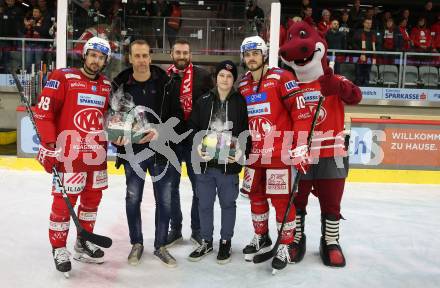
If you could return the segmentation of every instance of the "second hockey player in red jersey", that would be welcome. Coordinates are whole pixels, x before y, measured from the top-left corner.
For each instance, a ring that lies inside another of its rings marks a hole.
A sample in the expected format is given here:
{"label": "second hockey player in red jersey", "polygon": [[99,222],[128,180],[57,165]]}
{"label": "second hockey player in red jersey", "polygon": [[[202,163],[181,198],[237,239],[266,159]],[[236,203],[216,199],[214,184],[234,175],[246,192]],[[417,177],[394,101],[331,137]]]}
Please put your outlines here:
{"label": "second hockey player in red jersey", "polygon": [[[245,64],[249,71],[244,75],[239,85],[239,91],[246,98],[250,131],[252,139],[252,146],[245,172],[242,191],[249,194],[252,218],[255,234],[251,243],[244,248],[243,252],[247,261],[251,261],[256,253],[262,253],[270,249],[271,243],[268,224],[269,214],[268,197],[275,208],[277,226],[280,227],[287,206],[292,183],[292,170],[287,152],[292,146],[292,120],[282,98],[298,99],[299,103],[304,103],[298,87],[292,74],[285,70],[277,68],[268,68],[266,64],[268,49],[263,39],[258,36],[245,38],[241,47],[241,53]],[[280,245],[272,263],[272,267],[277,270],[283,269],[290,262],[289,245],[293,242],[295,226],[295,209],[291,209],[282,233]],[[296,129],[309,131],[310,125],[308,119],[312,117],[304,105],[291,110],[299,117],[293,120],[297,122]],[[301,169],[301,162],[296,166]],[[300,126],[304,123],[309,126]]]}
{"label": "second hockey player in red jersey", "polygon": [[[94,227],[98,208],[102,195],[102,190],[107,188],[107,166],[106,162],[107,148],[107,143],[103,129],[103,118],[108,106],[111,83],[101,72],[110,59],[110,47],[107,41],[93,36],[84,46],[83,53],[83,66],[79,69],[74,68],[58,69],[53,72],[42,91],[35,113],[37,128],[41,135],[41,142],[37,159],[49,174],[55,165],[58,171],[71,203],[75,205],[77,198],[81,196],[80,204],[78,208],[78,216],[80,224],[85,230],[92,232]],[[70,214],[55,180],[52,188],[53,202],[50,216],[49,239],[53,249],[53,255],[57,271],[66,272],[71,270],[70,254],[65,247],[69,230]],[[104,254],[102,250],[93,244],[78,237],[74,248],[75,252],[74,259],[85,262],[102,263]]]}
{"label": "second hockey player in red jersey", "polygon": [[322,233],[320,245],[320,254],[325,265],[337,267],[345,267],[345,258],[339,244],[339,221],[341,217],[340,204],[344,189],[345,179],[348,173],[348,163],[347,148],[345,144],[344,123],[344,104],[353,105],[359,103],[362,97],[360,89],[343,76],[333,74],[333,70],[327,65],[327,45],[325,41],[316,30],[305,22],[299,22],[292,25],[289,30],[286,43],[280,48],[280,55],[283,61],[293,68],[298,80],[300,91],[303,95],[307,106],[313,114],[320,95],[325,97],[318,117],[310,152],[313,163],[308,171],[301,179],[295,200],[296,214],[296,229],[295,239],[291,255],[293,262],[298,262],[302,260],[306,249],[306,236],[304,232],[306,209],[309,193],[313,192],[319,199],[321,210]]}

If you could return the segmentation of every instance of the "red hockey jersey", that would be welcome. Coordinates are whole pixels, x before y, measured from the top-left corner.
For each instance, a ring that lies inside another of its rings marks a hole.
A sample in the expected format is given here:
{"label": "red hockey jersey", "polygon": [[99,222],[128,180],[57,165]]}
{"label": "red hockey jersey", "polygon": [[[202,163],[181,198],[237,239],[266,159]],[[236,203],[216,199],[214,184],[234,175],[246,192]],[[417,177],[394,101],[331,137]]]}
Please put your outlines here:
{"label": "red hockey jersey", "polygon": [[54,70],[41,93],[35,113],[35,120],[43,143],[57,143],[56,147],[62,149],[62,156],[57,159],[61,162],[60,172],[85,172],[106,169],[107,141],[103,130],[104,114],[108,107],[111,88],[111,82],[101,75],[94,82],[87,77],[78,69],[72,68]]}
{"label": "red hockey jersey", "polygon": [[[337,95],[325,97],[318,116],[311,148],[311,156],[314,158],[323,158],[337,156],[346,156],[347,152],[344,144],[345,140],[344,127],[344,101]],[[319,81],[318,80],[308,83],[299,83],[302,92],[307,106],[310,110],[311,114],[314,115],[316,111],[316,107],[319,99],[321,87]],[[336,76],[342,78],[342,76]]]}
{"label": "red hockey jersey", "polygon": [[[295,118],[290,117],[290,107],[286,105],[283,99],[290,98],[290,102],[298,101],[303,104],[304,100],[295,100],[302,97],[302,93],[297,93],[300,89],[294,78],[293,74],[285,70],[277,68],[271,68],[265,74],[260,81],[254,81],[251,72],[247,72],[243,77],[239,84],[239,91],[245,98],[247,105],[249,124],[249,128],[252,138],[252,147],[249,159],[251,163],[253,159],[259,158],[251,167],[282,167],[289,163],[288,149],[291,149],[296,142],[293,138],[292,132],[293,128],[292,119],[298,119],[298,123],[302,123],[309,120],[310,114],[304,105],[294,106],[292,114]],[[298,124],[296,127],[300,130],[302,126]],[[302,119],[297,117],[302,114]]]}

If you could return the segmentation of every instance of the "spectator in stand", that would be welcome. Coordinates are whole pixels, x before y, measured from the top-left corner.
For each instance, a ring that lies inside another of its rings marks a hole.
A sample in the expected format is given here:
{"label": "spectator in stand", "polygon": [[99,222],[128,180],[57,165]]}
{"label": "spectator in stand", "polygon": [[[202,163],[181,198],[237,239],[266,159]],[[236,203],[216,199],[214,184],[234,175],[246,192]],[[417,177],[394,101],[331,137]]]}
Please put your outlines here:
{"label": "spectator in stand", "polygon": [[249,22],[254,22],[255,25],[259,36],[262,32],[263,30],[264,18],[264,12],[257,4],[256,0],[254,0],[249,2],[249,7],[247,8],[246,17]]}
{"label": "spectator in stand", "polygon": [[[38,0],[37,3],[37,5],[44,17],[50,19],[53,17],[55,17],[56,11],[56,9],[53,9],[52,5],[48,5],[47,0]],[[51,3],[53,3],[52,1]]]}
{"label": "spectator in stand", "polygon": [[382,20],[384,19],[385,12],[381,14],[381,9],[380,11],[379,7],[369,7],[366,11],[365,18],[372,19],[372,30],[374,30],[377,32],[382,32],[383,29],[385,25],[386,20]]}
{"label": "spectator in stand", "polygon": [[392,18],[388,18],[386,22],[384,32],[382,33],[383,37],[382,44],[382,49],[385,51],[395,51],[396,47],[395,26],[394,20]]}
{"label": "spectator in stand", "polygon": [[167,19],[166,32],[169,43],[171,49],[173,46],[175,42],[182,23],[182,10],[179,2],[178,1],[174,1],[170,3],[170,17]]}
{"label": "spectator in stand", "polygon": [[109,17],[108,21],[113,24],[115,20],[116,21],[118,22],[120,21],[123,10],[121,6],[122,5],[120,0],[114,0],[108,12],[108,17]]}
{"label": "spectator in stand", "polygon": [[143,18],[139,18],[139,16],[145,16],[146,12],[146,7],[144,3],[138,0],[132,0],[130,4],[125,6],[126,8],[125,15],[126,13],[126,21],[128,30],[133,34],[134,34],[136,39],[140,38],[142,39],[146,39],[145,34],[147,33],[148,27],[151,27],[151,23],[149,23],[147,19]]}
{"label": "spectator in stand", "polygon": [[410,17],[410,10],[407,8],[406,8],[402,11],[401,16],[401,18],[403,18],[407,20],[406,23],[406,28],[409,32],[413,27],[413,22],[412,18],[414,17]]}
{"label": "spectator in stand", "polygon": [[137,0],[131,0],[130,3],[131,1],[130,5],[127,5],[126,10],[126,14],[129,16],[141,16],[145,15],[145,3],[141,3],[141,1]]}
{"label": "spectator in stand", "polygon": [[155,33],[157,45],[158,48],[163,48],[164,37],[163,24],[164,19],[162,18],[157,18],[160,17],[169,17],[170,15],[170,6],[168,2],[163,0],[158,0],[156,4],[151,4],[156,6],[155,12],[156,11],[155,17],[157,17],[153,19],[153,27],[155,27]]}
{"label": "spectator in stand", "polygon": [[73,34],[74,39],[78,39],[85,30],[89,27],[93,26],[93,18],[91,14],[89,14],[89,11],[91,7],[91,1],[89,0],[84,0],[80,6],[75,7],[75,10],[73,18],[73,25],[74,29]]}
{"label": "spectator in stand", "polygon": [[[317,24],[318,31],[323,32],[321,33],[326,34],[328,30],[329,30],[331,25],[330,21],[331,13],[328,9],[323,9],[322,13],[322,17],[321,21]],[[338,25],[339,27],[339,23],[338,21]]]}
{"label": "spectator in stand", "polygon": [[429,28],[434,24],[436,19],[435,14],[433,10],[433,2],[431,1],[426,1],[424,7],[424,11],[422,12],[421,17],[424,17],[426,20],[426,24],[427,28]]}
{"label": "spectator in stand", "polygon": [[341,21],[339,24],[339,31],[343,33],[344,35],[345,40],[347,49],[352,49],[352,45],[351,41],[353,32],[353,29],[351,29],[350,22],[350,16],[347,10],[344,10],[342,13],[341,17]]}
{"label": "spectator in stand", "polygon": [[[372,30],[372,20],[367,18],[363,22],[363,28],[356,31],[354,35],[353,44],[355,50],[370,51],[376,51],[376,36],[374,30]],[[361,54],[356,65],[356,76],[355,81],[356,85],[361,86],[367,86],[369,82],[369,78],[371,70],[371,64],[376,64],[375,56],[371,54]]]}
{"label": "spectator in stand", "polygon": [[380,18],[378,22],[380,25],[378,27],[377,31],[382,30],[385,28],[389,19],[392,19],[394,23],[394,20],[390,11],[384,11],[386,12],[382,13],[381,17],[377,17]]}
{"label": "spectator in stand", "polygon": [[301,9],[301,11],[305,10],[307,7],[311,5],[311,1],[309,0],[302,0]]}
{"label": "spectator in stand", "polygon": [[420,17],[418,20],[417,26],[412,29],[411,32],[410,36],[412,41],[413,42],[415,51],[420,52],[430,52],[431,48],[431,36],[430,31],[426,26],[426,20],[424,17]]}
{"label": "spectator in stand", "polygon": [[[326,39],[328,46],[329,49],[345,50],[347,48],[347,44],[345,36],[345,34],[339,30],[339,21],[335,19],[331,23],[330,28],[327,33],[326,35]],[[331,59],[331,61],[335,61],[334,71],[336,74],[340,74],[340,64],[338,60],[339,59]]]}
{"label": "spectator in stand", "polygon": [[[50,19],[46,20],[45,19],[40,10],[39,7],[34,7],[31,14],[27,15],[24,19],[23,32],[25,38],[42,39],[46,39],[50,38],[49,32],[50,26]],[[37,69],[43,59],[45,50],[49,47],[49,43],[44,42],[30,41],[26,41],[26,52],[25,56],[26,68],[30,73],[32,64],[35,64]]]}
{"label": "spectator in stand", "polygon": [[[382,37],[382,50],[393,52],[391,51],[396,51],[397,43],[397,32],[394,21],[392,18],[388,18],[385,25],[383,33],[381,33]],[[383,56],[384,62],[384,64],[394,64],[394,56],[392,55],[385,55]]]}
{"label": "spectator in stand", "polygon": [[437,15],[437,19],[436,23],[434,23],[431,29],[431,33],[433,41],[432,43],[433,51],[434,52],[440,52],[440,12],[438,12]]}
{"label": "spectator in stand", "polygon": [[313,16],[313,10],[311,6],[307,6],[303,11],[303,16],[302,14],[303,21],[307,22],[311,26],[316,28],[316,24],[313,19],[312,14]]}
{"label": "spectator in stand", "polygon": [[[104,11],[102,5],[102,0],[95,0],[93,3],[93,8],[90,9],[91,15],[92,13],[93,21],[94,25],[96,25],[103,21],[103,18],[106,13]],[[101,20],[100,18],[101,16]]]}
{"label": "spectator in stand", "polygon": [[407,25],[408,19],[404,18],[402,18],[399,23],[399,26],[396,32],[397,33],[396,38],[396,50],[399,51],[409,51],[412,47],[412,42],[408,32]]}
{"label": "spectator in stand", "polygon": [[[16,5],[15,0],[5,0],[5,2],[0,5],[0,37],[20,37],[20,31],[19,27],[21,27],[23,19],[23,11],[20,6]],[[0,40],[0,72],[6,73],[8,68],[7,66],[11,66],[10,59],[11,59],[10,55],[11,51],[15,50],[18,44],[14,41]],[[7,62],[10,65],[6,65]]]}
{"label": "spectator in stand", "polygon": [[24,15],[24,12],[22,8],[18,5],[17,4],[15,0],[5,0],[4,11],[3,19],[8,20],[8,24],[11,26],[7,26],[7,28],[9,32],[7,37],[19,37],[20,35],[19,31],[20,31],[19,27],[22,27],[22,23]]}
{"label": "spectator in stand", "polygon": [[351,8],[349,13],[350,15],[350,20],[352,21],[351,26],[352,28],[356,30],[356,29],[361,28],[362,24],[362,19],[366,18],[365,17],[365,13],[361,10],[360,4],[361,6],[361,1],[359,0],[355,0],[354,3],[353,7]]}

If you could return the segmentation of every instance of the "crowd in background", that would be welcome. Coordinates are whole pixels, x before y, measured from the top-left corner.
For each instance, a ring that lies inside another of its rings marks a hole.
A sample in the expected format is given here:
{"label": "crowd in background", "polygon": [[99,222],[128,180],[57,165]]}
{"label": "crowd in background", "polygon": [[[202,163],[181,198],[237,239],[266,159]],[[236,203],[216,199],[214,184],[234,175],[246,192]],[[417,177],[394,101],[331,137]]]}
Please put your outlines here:
{"label": "crowd in background", "polygon": [[[433,1],[422,2],[419,9],[411,10],[404,7],[397,11],[388,10],[386,6],[362,5],[361,0],[350,1],[342,8],[331,8],[320,7],[319,11],[314,11],[310,0],[300,0],[296,1],[282,1],[283,11],[294,11],[282,17],[281,30],[281,42],[285,39],[287,30],[293,22],[304,20],[324,34],[330,49],[339,49],[389,51],[440,52],[440,11],[433,6]],[[111,36],[114,41],[112,48],[117,48],[118,43],[126,38],[124,33],[131,34],[134,41],[136,35],[145,38],[152,44],[152,48],[162,48],[167,42],[170,48],[176,39],[182,24],[182,9],[178,1],[154,0],[129,0],[129,4],[123,4],[121,0],[72,0],[72,5],[69,6],[68,39],[81,40],[89,34]],[[34,39],[54,39],[56,31],[56,0],[0,0],[0,37],[13,37]],[[252,24],[256,33],[267,39],[268,33],[268,17],[258,5],[256,0],[245,1],[247,22]],[[45,53],[54,47],[54,42],[27,41],[26,46],[26,65],[28,70],[31,63],[49,62],[51,53]],[[8,63],[10,57],[9,52],[21,49],[21,42],[0,40],[0,73],[4,70],[1,63]],[[220,18],[229,18],[231,14],[224,11],[218,14]],[[81,45],[77,44],[73,51],[80,51]],[[168,17],[165,22],[160,17]],[[347,4],[354,4],[347,9]],[[167,39],[162,38],[165,34]]]}
{"label": "crowd in background", "polygon": [[[281,29],[285,34],[292,22],[304,20],[321,32],[326,38],[330,49],[374,50],[393,51],[438,52],[440,48],[440,11],[434,11],[433,1],[423,2],[418,10],[412,11],[405,7],[397,11],[392,11],[382,6],[361,6],[361,0],[354,0],[350,9],[341,8],[329,9],[324,8],[319,11],[313,11],[310,0],[302,0],[302,3],[293,15],[285,15]],[[364,40],[367,47],[361,47]],[[282,33],[281,38],[285,37]]]}

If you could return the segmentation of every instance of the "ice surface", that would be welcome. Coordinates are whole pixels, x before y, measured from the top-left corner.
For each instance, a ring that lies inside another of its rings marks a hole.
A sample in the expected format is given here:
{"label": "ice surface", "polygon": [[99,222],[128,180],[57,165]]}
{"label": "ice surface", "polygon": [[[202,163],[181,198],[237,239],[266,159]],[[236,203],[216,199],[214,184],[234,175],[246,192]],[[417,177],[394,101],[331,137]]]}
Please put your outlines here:
{"label": "ice surface", "polygon": [[[145,250],[141,263],[136,268],[127,264],[127,258],[130,248],[125,212],[125,177],[110,175],[109,189],[105,191],[98,215],[95,232],[111,237],[115,243],[106,252],[106,262],[101,265],[85,264],[72,261],[73,269],[68,280],[55,270],[48,239],[48,219],[51,201],[50,191],[51,177],[43,172],[0,170],[1,199],[0,204],[0,287],[73,287],[77,288],[96,287],[210,287],[308,287],[369,287],[440,287],[440,185],[373,184],[347,183],[341,211],[346,219],[341,225],[341,244],[347,260],[347,267],[340,269],[324,267],[319,257],[320,215],[317,199],[311,196],[306,220],[307,252],[303,261],[286,269],[275,276],[271,275],[270,261],[257,265],[243,261],[241,250],[253,236],[248,199],[239,196],[237,203],[237,221],[232,246],[233,251],[232,262],[226,265],[220,265],[215,262],[218,245],[220,218],[218,200],[215,206],[214,252],[199,262],[189,262],[186,258],[194,248],[188,239],[190,235],[189,220],[191,197],[189,181],[185,179],[182,183],[181,197],[184,216],[184,242],[169,249],[178,262],[178,267],[174,269],[167,268],[152,256],[154,228],[154,200],[150,181],[146,183],[142,206]],[[72,251],[75,229],[72,223],[67,247]],[[274,213],[271,209],[271,239],[275,239]]]}

